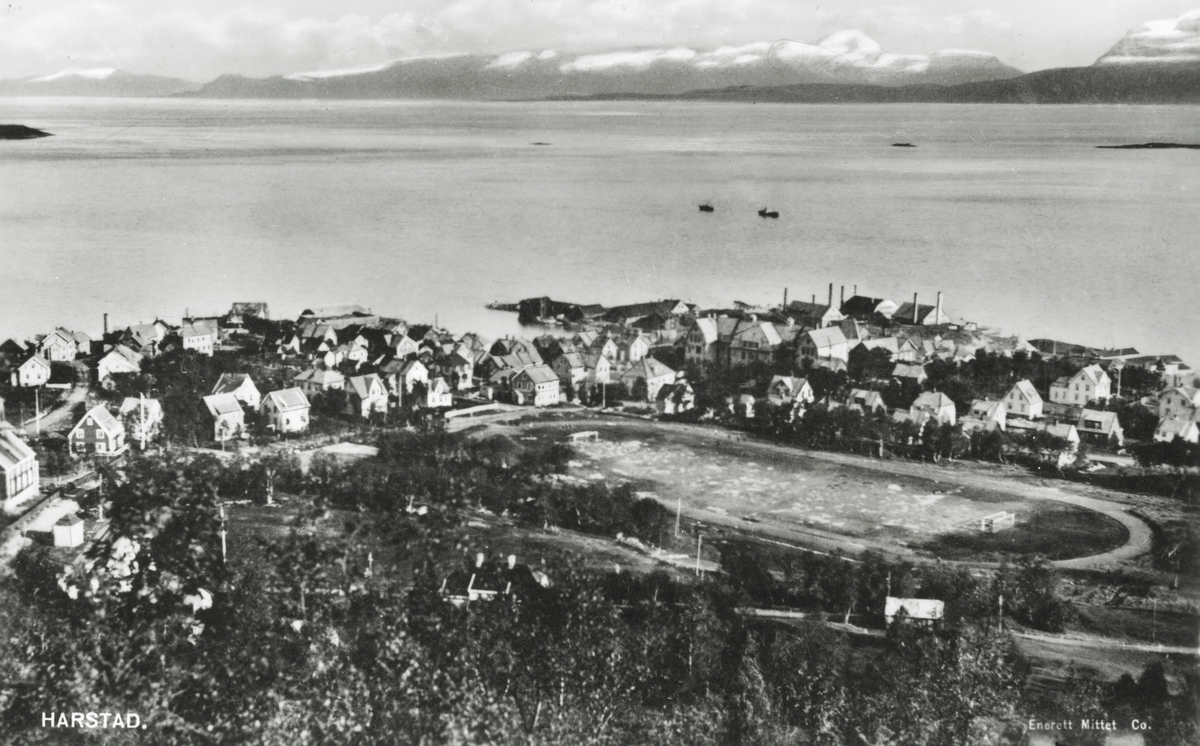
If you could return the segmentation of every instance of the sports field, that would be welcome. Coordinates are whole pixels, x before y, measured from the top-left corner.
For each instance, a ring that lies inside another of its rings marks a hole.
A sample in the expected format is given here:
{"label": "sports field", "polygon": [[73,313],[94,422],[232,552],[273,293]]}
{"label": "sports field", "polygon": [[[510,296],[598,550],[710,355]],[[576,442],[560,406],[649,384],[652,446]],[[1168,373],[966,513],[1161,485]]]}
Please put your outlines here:
{"label": "sports field", "polygon": [[[638,423],[599,426],[600,439],[573,444],[577,455],[570,468],[571,477],[583,481],[629,482],[640,492],[672,505],[680,498],[687,507],[746,521],[871,540],[876,543],[901,545],[954,559],[994,559],[997,553],[1036,551],[1061,557],[1097,553],[1125,540],[1120,525],[1093,511],[1040,500],[1026,500],[1003,493],[889,473],[884,463],[879,470],[842,465],[766,448],[716,428],[711,435],[666,430]],[[1002,511],[1015,513],[1017,529],[992,536],[978,532],[980,518]],[[563,429],[534,427],[523,429],[522,436],[562,439]],[[1055,537],[1055,527],[1068,518],[1073,531],[1068,548]]]}

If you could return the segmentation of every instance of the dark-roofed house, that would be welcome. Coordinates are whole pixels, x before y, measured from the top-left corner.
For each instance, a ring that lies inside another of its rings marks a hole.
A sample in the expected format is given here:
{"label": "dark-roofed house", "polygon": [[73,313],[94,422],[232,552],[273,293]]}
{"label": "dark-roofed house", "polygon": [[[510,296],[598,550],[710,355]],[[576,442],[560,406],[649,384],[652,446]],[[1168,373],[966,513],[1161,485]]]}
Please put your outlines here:
{"label": "dark-roofed house", "polygon": [[907,363],[897,363],[892,371],[892,377],[901,381],[910,380],[919,385],[924,383],[928,378],[928,376],[923,365]]}
{"label": "dark-roofed house", "polygon": [[783,310],[783,314],[793,319],[794,323],[809,329],[819,329],[839,324],[844,318],[843,314],[830,304],[822,304],[813,302],[793,301]]}
{"label": "dark-roofed house", "polygon": [[8,511],[38,495],[40,485],[39,468],[35,453],[9,426],[0,426],[0,498],[4,509]]}
{"label": "dark-roofed house", "polygon": [[517,404],[531,404],[535,406],[547,406],[559,403],[559,380],[557,374],[549,366],[541,365],[532,365],[522,369],[510,379],[513,393]]}
{"label": "dark-roofed house", "polygon": [[378,375],[373,373],[364,375],[352,376],[346,379],[346,409],[347,413],[367,418],[371,412],[386,413],[388,404],[388,391],[386,385]]}
{"label": "dark-roofed house", "polygon": [[869,322],[875,319],[877,314],[885,318],[890,318],[899,306],[896,302],[886,299],[855,295],[850,298],[841,306],[840,313],[846,317],[852,317],[861,321]]}
{"label": "dark-roofed house", "polygon": [[654,358],[646,357],[636,362],[620,375],[620,380],[632,389],[634,383],[639,379],[644,380],[647,388],[646,401],[655,401],[660,388],[674,382],[676,378],[676,372]]}
{"label": "dark-roofed house", "polygon": [[293,377],[293,382],[308,395],[330,390],[342,390],[345,385],[345,378],[339,371],[322,368],[310,368]]}
{"label": "dark-roofed house", "polygon": [[212,394],[230,393],[246,406],[251,409],[257,411],[261,403],[261,394],[248,374],[241,373],[224,373],[213,387]]}
{"label": "dark-roofed house", "polygon": [[202,397],[203,403],[212,422],[213,430],[213,440],[221,442],[242,437],[245,433],[244,412],[241,404],[233,393],[218,393]]}
{"label": "dark-roofed house", "polygon": [[768,386],[767,391],[767,399],[772,405],[793,404],[807,405],[815,401],[815,394],[807,379],[798,377],[775,375]]}
{"label": "dark-roofed house", "polygon": [[280,433],[297,432],[302,431],[308,427],[310,404],[303,391],[299,388],[294,387],[268,393],[263,402],[263,414],[267,419],[269,427]]}
{"label": "dark-roofed house", "polygon": [[576,387],[587,379],[587,367],[583,355],[578,352],[566,352],[555,358],[551,366],[560,379],[560,383]]}
{"label": "dark-roofed house", "polygon": [[1043,400],[1029,379],[1016,382],[1003,399],[1007,414],[1033,419],[1041,417],[1043,410]]}
{"label": "dark-roofed house", "polygon": [[915,304],[911,302],[905,302],[898,307],[891,317],[891,321],[902,324],[909,325],[937,326],[951,323],[950,319],[941,306],[940,302],[936,305]]}
{"label": "dark-roofed house", "polygon": [[685,380],[661,386],[656,396],[656,406],[658,413],[667,415],[680,414],[694,408],[695,394],[693,389]]}
{"label": "dark-roofed house", "polygon": [[1123,431],[1116,413],[1093,410],[1085,408],[1076,424],[1080,437],[1094,443],[1105,445],[1114,444],[1121,447],[1124,443]]}
{"label": "dark-roofed house", "polygon": [[98,405],[88,410],[68,435],[69,450],[73,455],[114,454],[122,451],[125,445],[125,430],[121,423],[102,405]]}
{"label": "dark-roofed house", "polygon": [[656,314],[663,317],[680,316],[687,314],[689,310],[688,305],[679,300],[661,300],[657,301],[616,306],[609,309],[602,318],[606,321],[618,324],[629,325],[643,318]]}

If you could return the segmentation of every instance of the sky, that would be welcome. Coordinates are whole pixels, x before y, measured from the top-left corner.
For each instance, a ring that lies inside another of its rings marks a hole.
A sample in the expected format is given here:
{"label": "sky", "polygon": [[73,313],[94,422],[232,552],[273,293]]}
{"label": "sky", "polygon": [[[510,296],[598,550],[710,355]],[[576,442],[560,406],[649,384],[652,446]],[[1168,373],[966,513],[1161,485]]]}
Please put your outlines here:
{"label": "sky", "polygon": [[1200,6],[1198,0],[904,0],[894,3],[871,0],[411,0],[268,0],[258,3],[217,0],[11,0],[0,13],[0,79],[47,75],[69,69],[111,68],[204,81],[229,73],[260,77],[287,73],[366,66],[408,56],[455,53],[498,53],[521,50],[595,51],[633,47],[687,47],[702,49],[784,39],[814,43],[831,32],[856,28],[876,39],[887,52],[925,54],[947,48],[989,51],[1005,63],[1026,71],[1055,67],[1091,65],[1128,31],[1151,20],[1175,18]]}

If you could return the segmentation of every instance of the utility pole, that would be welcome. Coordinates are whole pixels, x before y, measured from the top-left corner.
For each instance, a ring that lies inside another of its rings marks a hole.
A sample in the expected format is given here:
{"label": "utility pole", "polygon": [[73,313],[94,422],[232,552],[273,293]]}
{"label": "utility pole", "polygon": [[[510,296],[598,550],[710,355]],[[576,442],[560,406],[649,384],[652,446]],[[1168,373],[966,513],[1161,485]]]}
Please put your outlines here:
{"label": "utility pole", "polygon": [[35,425],[36,437],[40,439],[40,385],[35,388]]}
{"label": "utility pole", "polygon": [[697,533],[697,549],[695,573],[698,577],[700,574],[701,550],[703,533]]}
{"label": "utility pole", "polygon": [[220,514],[220,532],[222,560],[223,566],[227,561],[226,522],[225,507],[224,502],[219,506]]}
{"label": "utility pole", "polygon": [[139,393],[139,400],[140,426],[140,433],[141,449],[144,453],[146,449],[146,432],[147,428],[145,408],[145,400],[144,393]]}
{"label": "utility pole", "polygon": [[675,526],[675,535],[678,539],[680,533],[681,513],[681,498],[677,498],[677,514]]}

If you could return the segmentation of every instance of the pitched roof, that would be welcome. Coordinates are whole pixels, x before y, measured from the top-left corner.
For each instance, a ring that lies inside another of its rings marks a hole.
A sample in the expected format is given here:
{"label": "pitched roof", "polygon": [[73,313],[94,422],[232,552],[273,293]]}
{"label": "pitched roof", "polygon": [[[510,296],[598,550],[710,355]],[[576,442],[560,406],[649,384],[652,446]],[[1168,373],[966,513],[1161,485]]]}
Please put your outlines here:
{"label": "pitched roof", "polygon": [[845,344],[847,340],[842,330],[837,326],[810,330],[807,334],[815,346],[819,348],[829,347],[840,344]]}
{"label": "pitched roof", "polygon": [[923,365],[902,362],[896,364],[892,372],[892,376],[898,378],[919,378],[928,376]]}
{"label": "pitched roof", "polygon": [[212,391],[213,394],[228,393],[232,393],[241,387],[248,379],[253,386],[253,383],[248,374],[242,373],[224,373],[219,378]]}
{"label": "pitched roof", "polygon": [[183,338],[199,336],[209,336],[215,334],[214,330],[203,323],[185,323],[179,330],[179,336]]}
{"label": "pitched roof", "polygon": [[1191,420],[1177,418],[1161,419],[1156,429],[1156,434],[1179,436],[1185,435],[1194,428],[1198,427],[1197,423]]}
{"label": "pitched roof", "polygon": [[1103,380],[1109,377],[1098,364],[1094,364],[1085,367],[1078,372],[1077,377],[1082,376],[1086,378],[1095,385],[1099,385]]}
{"label": "pitched roof", "polygon": [[927,408],[936,410],[947,406],[954,407],[953,401],[943,393],[930,391],[922,394],[914,401],[913,408]]}
{"label": "pitched roof", "polygon": [[548,366],[544,365],[534,365],[526,367],[521,370],[519,375],[526,376],[535,384],[541,383],[558,382],[558,375]]}
{"label": "pitched roof", "polygon": [[97,405],[87,411],[76,426],[85,421],[90,417],[101,429],[105,430],[108,434],[113,435],[123,431],[122,426],[104,405]]}
{"label": "pitched roof", "polygon": [[1032,401],[1041,401],[1040,395],[1030,381],[1026,379],[1014,383],[1014,389],[1025,398]]}
{"label": "pitched roof", "polygon": [[351,391],[361,399],[368,399],[371,395],[370,390],[372,381],[378,382],[382,389],[382,382],[378,375],[372,373],[356,376],[352,376],[346,379],[351,388]]}
{"label": "pitched roof", "polygon": [[216,418],[226,414],[239,413],[243,412],[240,402],[236,399],[232,393],[220,393],[202,397],[204,403],[210,415]]}
{"label": "pitched roof", "polygon": [[0,429],[0,468],[6,470],[28,460],[36,457],[34,451],[11,430],[7,429]]}
{"label": "pitched roof", "polygon": [[582,354],[578,352],[566,352],[558,358],[570,369],[582,368],[586,367],[585,361]]}
{"label": "pitched roof", "polygon": [[871,317],[880,303],[884,303],[885,299],[879,298],[871,298],[866,296],[854,295],[843,304],[839,312],[846,316],[860,316]]}
{"label": "pitched roof", "polygon": [[277,410],[283,412],[310,408],[309,402],[301,389],[294,387],[271,392],[267,394],[267,399],[272,402]]}
{"label": "pitched roof", "polygon": [[1003,410],[1001,401],[986,399],[980,399],[972,402],[969,415],[985,419],[995,419]]}
{"label": "pitched roof", "polygon": [[705,344],[711,344],[717,341],[719,337],[718,330],[717,319],[709,317],[703,317],[696,320],[692,328],[704,335]]}
{"label": "pitched roof", "polygon": [[760,331],[768,344],[774,346],[781,344],[782,339],[774,324],[766,321],[749,321],[745,326],[737,330],[733,335],[735,339],[756,330]]}
{"label": "pitched roof", "polygon": [[899,352],[899,339],[893,336],[865,340],[861,343],[867,350],[879,349],[883,349],[893,354]]}
{"label": "pitched roof", "polygon": [[652,357],[647,357],[635,363],[620,376],[623,378],[644,378],[648,380],[665,376],[674,376],[676,372]]}
{"label": "pitched roof", "polygon": [[346,378],[339,371],[320,368],[311,368],[296,375],[293,379],[295,381],[311,381],[315,384],[325,385],[343,382]]}
{"label": "pitched roof", "polygon": [[[1077,423],[1077,428],[1091,432],[1109,432],[1115,429],[1119,429],[1119,422],[1117,413],[1113,412],[1107,412],[1088,409],[1084,409],[1081,414]],[[1097,423],[1097,427],[1087,427],[1088,422]]]}

